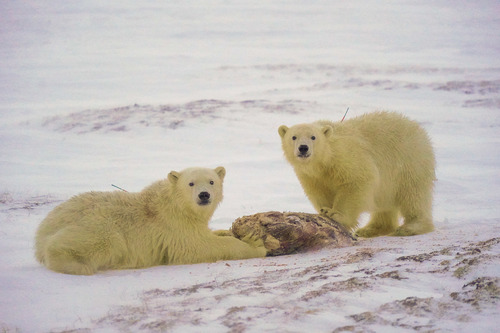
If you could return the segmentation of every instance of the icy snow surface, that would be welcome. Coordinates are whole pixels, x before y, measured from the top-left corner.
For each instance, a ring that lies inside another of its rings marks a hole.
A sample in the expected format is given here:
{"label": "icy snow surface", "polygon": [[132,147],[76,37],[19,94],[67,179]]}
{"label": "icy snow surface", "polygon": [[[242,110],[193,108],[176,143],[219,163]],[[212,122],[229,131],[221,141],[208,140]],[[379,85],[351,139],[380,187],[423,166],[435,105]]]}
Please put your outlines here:
{"label": "icy snow surface", "polygon": [[[329,332],[496,331],[500,323],[499,299],[500,205],[500,3],[496,1],[226,1],[25,1],[3,0],[0,4],[0,326],[1,332]],[[211,229],[228,228],[236,217],[270,210],[314,212],[281,151],[277,126],[323,119],[339,120],[348,106],[351,117],[379,109],[398,111],[420,122],[429,131],[435,146],[438,164],[434,207],[435,233],[407,238],[382,237],[358,241],[356,246],[273,258],[104,272],[89,277],[58,274],[44,268],[32,257],[35,228],[51,209],[74,194],[94,190],[112,190],[111,183],[135,192],[172,171],[191,166],[226,166],[225,199],[210,222]]]}

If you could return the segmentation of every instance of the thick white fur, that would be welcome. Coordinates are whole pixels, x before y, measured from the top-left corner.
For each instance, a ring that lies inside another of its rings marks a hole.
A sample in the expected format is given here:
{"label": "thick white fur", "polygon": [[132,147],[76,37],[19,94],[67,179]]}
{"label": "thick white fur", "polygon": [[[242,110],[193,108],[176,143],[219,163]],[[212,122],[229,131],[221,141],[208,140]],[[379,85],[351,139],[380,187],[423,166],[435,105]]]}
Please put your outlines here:
{"label": "thick white fur", "polygon": [[[385,235],[405,236],[425,233],[433,230],[432,213],[432,201],[433,183],[435,179],[435,158],[429,137],[423,128],[417,123],[397,113],[385,112],[375,112],[341,122],[320,121],[313,123],[296,125],[289,128],[283,124],[279,129],[285,156],[293,167],[306,194],[318,212],[332,218],[352,230],[357,228],[359,215],[363,212],[371,212],[371,219],[367,226],[356,231],[359,236],[370,237]],[[301,154],[300,147],[308,146],[307,154]],[[399,227],[398,219],[401,214],[405,223]]]}
{"label": "thick white fur", "polygon": [[[112,269],[143,268],[156,265],[189,264],[221,260],[240,259],[266,256],[266,251],[261,241],[250,238],[242,241],[232,237],[218,236],[209,230],[208,222],[223,197],[222,188],[225,170],[222,166],[215,169],[192,168],[179,172],[172,171],[166,179],[156,182],[137,193],[126,193],[121,191],[107,192],[89,192],[74,197],[55,208],[42,222],[37,230],[35,242],[36,258],[50,269],[62,273],[88,275],[93,274],[99,270]],[[209,193],[210,199],[203,201],[198,195],[203,192]]]}

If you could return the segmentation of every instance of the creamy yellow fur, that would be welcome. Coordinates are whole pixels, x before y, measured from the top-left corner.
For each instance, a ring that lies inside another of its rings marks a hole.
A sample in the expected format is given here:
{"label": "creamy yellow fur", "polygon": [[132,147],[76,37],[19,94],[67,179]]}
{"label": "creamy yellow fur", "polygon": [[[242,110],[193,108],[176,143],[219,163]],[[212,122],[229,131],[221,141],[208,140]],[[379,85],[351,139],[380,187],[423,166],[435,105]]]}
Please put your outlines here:
{"label": "creamy yellow fur", "polygon": [[[405,236],[426,233],[433,230],[432,213],[432,194],[435,177],[435,158],[429,137],[423,128],[417,123],[397,113],[385,112],[375,112],[341,122],[320,121],[313,123],[296,125],[289,128],[283,124],[279,129],[285,156],[293,167],[306,194],[318,212],[335,220],[352,230],[357,228],[359,215],[363,212],[371,212],[370,222],[364,227],[357,230],[356,234],[362,237],[371,237],[383,235]],[[404,218],[404,224],[399,226],[398,220],[400,215]]]}
{"label": "creamy yellow fur", "polygon": [[37,230],[35,242],[36,258],[50,269],[61,273],[89,275],[99,270],[137,268],[159,265],[180,264],[189,264],[225,260],[263,257],[267,254],[262,242],[252,238],[242,241],[232,237],[218,236],[208,228],[208,222],[222,198],[222,185],[225,174],[223,166],[215,169],[192,168],[179,172],[172,171],[166,179],[156,182],[137,193],[126,193],[121,191],[107,192],[89,192],[74,197],[55,208],[42,222]]}

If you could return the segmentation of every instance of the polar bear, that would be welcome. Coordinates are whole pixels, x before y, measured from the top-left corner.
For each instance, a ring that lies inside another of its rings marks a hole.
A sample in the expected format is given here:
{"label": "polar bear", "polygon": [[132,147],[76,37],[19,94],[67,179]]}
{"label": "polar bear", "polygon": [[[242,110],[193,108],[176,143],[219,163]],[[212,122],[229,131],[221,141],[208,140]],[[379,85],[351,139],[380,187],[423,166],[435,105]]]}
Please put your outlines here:
{"label": "polar bear", "polygon": [[[357,236],[370,237],[385,235],[406,236],[426,233],[433,230],[432,211],[432,195],[435,176],[435,157],[429,137],[424,129],[417,123],[397,113],[381,111],[367,114],[342,122],[318,121],[313,123],[296,125],[289,128],[283,125],[278,128],[285,157],[292,166],[306,194],[317,211],[337,221],[352,231],[357,228],[359,215],[363,212],[371,213],[370,221],[366,226],[356,231]],[[399,227],[399,215],[404,218],[404,223]]]}
{"label": "polar bear", "polygon": [[91,275],[99,270],[139,268],[157,265],[190,264],[223,260],[254,258],[266,256],[266,250],[262,241],[250,236],[242,241],[234,237],[220,236],[208,229],[208,222],[223,197],[222,186],[226,171],[222,166],[214,169],[198,168],[190,168],[179,172],[173,171],[169,173],[167,178],[156,182],[137,193],[128,193],[120,191],[108,192],[89,192],[74,197],[55,208],[41,223],[36,233],[35,246],[37,260],[52,270],[63,273],[85,275]]}

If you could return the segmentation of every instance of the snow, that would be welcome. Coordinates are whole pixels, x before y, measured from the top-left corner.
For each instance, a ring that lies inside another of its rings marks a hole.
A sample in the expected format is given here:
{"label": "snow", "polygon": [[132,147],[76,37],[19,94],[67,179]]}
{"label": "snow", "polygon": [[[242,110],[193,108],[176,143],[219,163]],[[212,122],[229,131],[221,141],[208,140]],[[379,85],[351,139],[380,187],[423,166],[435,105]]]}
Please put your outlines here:
{"label": "snow", "polygon": [[[75,330],[96,332],[159,331],[303,332],[357,331],[398,332],[421,330],[491,332],[500,324],[498,307],[500,214],[500,131],[500,4],[495,1],[287,1],[134,2],[122,1],[116,3],[51,1],[24,2],[4,0],[0,12],[0,272],[0,328],[6,332],[58,332]],[[420,122],[432,136],[438,163],[434,206],[435,232],[409,238],[382,237],[360,241],[353,247],[262,259],[103,272],[89,277],[56,274],[39,265],[33,257],[33,239],[37,226],[51,209],[74,194],[94,190],[113,190],[111,183],[135,192],[172,171],[191,166],[226,166],[225,197],[209,225],[214,229],[228,229],[235,218],[269,210],[314,212],[281,151],[277,126],[321,119],[340,120],[348,106],[348,118],[379,109],[398,111]]]}

